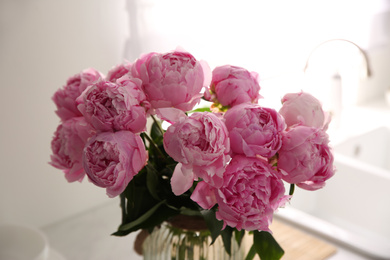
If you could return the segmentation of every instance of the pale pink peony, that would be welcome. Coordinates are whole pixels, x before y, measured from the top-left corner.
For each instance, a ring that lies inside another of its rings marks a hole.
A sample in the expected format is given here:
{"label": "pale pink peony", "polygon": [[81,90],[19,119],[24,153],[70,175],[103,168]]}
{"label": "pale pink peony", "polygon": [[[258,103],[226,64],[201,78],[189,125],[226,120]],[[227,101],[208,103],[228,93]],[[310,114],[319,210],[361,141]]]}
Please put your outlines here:
{"label": "pale pink peony", "polygon": [[322,108],[322,105],[320,101],[310,94],[303,92],[298,93],[290,93],[285,95],[282,99],[282,108],[278,111],[285,119],[287,126],[289,127],[297,124],[307,126],[321,128],[327,128],[327,117]]}
{"label": "pale pink peony", "polygon": [[283,174],[283,178],[286,182],[296,184],[300,187],[309,190],[316,190],[325,186],[325,181],[334,175],[335,170],[333,164],[333,154],[328,144],[329,142],[328,136],[323,129],[304,126],[296,126],[291,128],[283,134],[282,146],[278,153],[278,167]]}
{"label": "pale pink peony", "polygon": [[216,198],[218,205],[218,210],[216,213],[216,218],[224,221],[224,226],[227,225],[238,229],[266,231],[270,231],[269,226],[272,221],[274,211],[285,204],[289,197],[284,195],[285,189],[282,180],[278,178],[276,171],[272,169],[266,160],[258,158],[251,158],[240,155],[236,155],[226,168],[224,175],[224,185],[216,191]]}
{"label": "pale pink peony", "polygon": [[116,66],[109,70],[105,79],[108,81],[115,82],[122,77],[128,74],[131,68],[131,63],[126,61],[126,62],[123,63]]}
{"label": "pale pink peony", "polygon": [[194,179],[201,178],[208,183],[216,187],[222,186],[224,168],[230,158],[228,154],[230,149],[228,134],[226,127],[220,118],[215,114],[206,112],[202,113],[197,113],[193,113],[190,117],[180,118],[180,121],[175,123],[169,127],[164,135],[164,147],[167,153],[178,163],[173,174],[171,182],[173,191],[176,195],[180,195],[191,187]]}
{"label": "pale pink peony", "polygon": [[282,132],[285,128],[284,120],[281,115],[277,113],[274,109],[262,107],[255,104],[240,104],[228,110],[224,116],[226,126],[229,132],[229,136],[231,144],[231,149],[234,153],[241,154],[251,157],[260,156],[268,158],[274,156],[281,146]]}
{"label": "pale pink peony", "polygon": [[190,198],[194,201],[198,203],[198,205],[205,209],[209,210],[217,203],[216,196],[216,188],[215,188],[204,181],[199,181],[201,182],[198,182]]}
{"label": "pale pink peony", "polygon": [[260,87],[258,80],[258,74],[255,72],[250,72],[244,68],[228,65],[217,67],[212,71],[212,79],[210,89],[206,89],[204,95],[207,100],[217,103],[219,103],[223,106],[228,107],[232,107],[244,103],[257,103],[258,99],[262,97],[259,95]]}
{"label": "pale pink peony", "polygon": [[62,170],[65,174],[65,178],[70,182],[81,181],[85,174],[82,163],[82,155],[85,144],[90,137],[96,133],[92,126],[87,123],[83,117],[75,117],[70,119],[69,119],[58,126],[55,132],[51,144],[52,153],[50,165]]}
{"label": "pale pink peony", "polygon": [[85,171],[92,183],[100,187],[105,188],[108,196],[110,197],[114,197],[122,193],[133,178],[147,163],[148,157],[144,144],[141,137],[129,131],[119,131],[117,132],[103,132],[96,135],[90,139],[85,146],[83,158],[83,164]]}
{"label": "pale pink peony", "polygon": [[175,51],[166,54],[150,53],[143,56],[134,63],[131,70],[132,77],[141,78],[145,93],[153,108],[159,108],[174,107],[184,111],[189,111],[199,102],[202,95],[200,92],[205,85],[205,74],[207,74],[206,67],[201,65],[192,55],[186,52]]}
{"label": "pale pink peony", "polygon": [[101,73],[96,70],[92,68],[88,68],[68,79],[65,86],[57,91],[52,98],[57,108],[56,113],[60,118],[63,121],[67,120],[73,117],[83,116],[77,108],[76,100],[80,95],[87,87],[103,77]]}
{"label": "pale pink peony", "polygon": [[119,79],[114,83],[102,80],[88,87],[77,100],[78,108],[89,123],[93,125],[98,131],[115,131],[126,130],[138,133],[145,130],[146,124],[146,107],[144,107],[146,103],[146,98],[141,88],[141,81],[138,79],[131,79],[125,76]]}

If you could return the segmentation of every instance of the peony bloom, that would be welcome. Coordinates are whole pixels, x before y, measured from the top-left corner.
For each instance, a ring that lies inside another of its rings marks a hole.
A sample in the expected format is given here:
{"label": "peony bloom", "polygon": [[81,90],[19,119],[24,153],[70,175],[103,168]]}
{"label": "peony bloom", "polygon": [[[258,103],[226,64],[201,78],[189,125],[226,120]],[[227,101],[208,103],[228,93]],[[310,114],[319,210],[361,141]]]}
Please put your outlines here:
{"label": "peony bloom", "polygon": [[202,113],[194,113],[189,117],[183,118],[169,127],[164,135],[164,147],[167,153],[178,163],[173,174],[171,182],[173,191],[176,195],[180,195],[191,187],[194,179],[201,178],[208,183],[216,187],[222,186],[224,168],[230,158],[228,154],[230,150],[230,144],[226,127],[220,118],[215,114],[206,112]]}
{"label": "peony bloom", "polygon": [[126,130],[138,133],[144,130],[146,126],[146,108],[144,107],[146,98],[140,87],[141,83],[139,79],[131,79],[127,77],[122,77],[115,83],[102,80],[88,87],[77,100],[78,108],[89,123],[93,125],[98,131],[115,131]]}
{"label": "peony bloom", "polygon": [[248,230],[270,231],[269,226],[272,221],[274,211],[285,204],[289,197],[284,195],[285,191],[283,182],[277,177],[277,173],[270,166],[266,160],[258,158],[251,158],[240,155],[236,155],[226,168],[224,175],[224,181],[223,186],[218,189],[216,193],[216,199],[218,203],[218,210],[216,214],[216,218],[224,221],[224,226],[236,227],[239,230],[243,229]]}
{"label": "peony bloom", "polygon": [[120,131],[116,132],[105,132],[97,134],[88,141],[84,149],[83,164],[85,171],[92,183],[100,187],[105,188],[109,197],[114,197],[122,193],[133,178],[147,163],[148,157],[144,144],[140,136],[136,135],[129,131]]}
{"label": "peony bloom", "polygon": [[325,181],[334,175],[333,159],[333,155],[328,144],[329,143],[328,136],[322,129],[318,128],[303,126],[296,126],[291,128],[283,134],[282,146],[278,153],[278,167],[284,176],[281,177],[287,182],[296,184],[300,187],[309,190],[316,190],[325,186]]}
{"label": "peony bloom", "polygon": [[199,102],[202,95],[200,92],[205,84],[205,76],[206,70],[190,53],[175,51],[173,52],[164,54],[154,53],[150,53],[143,56],[134,63],[131,70],[132,76],[142,80],[142,85],[148,100],[154,109],[159,108],[174,107],[184,111],[189,111]]}
{"label": "peony bloom", "polygon": [[70,182],[81,181],[85,174],[82,163],[82,154],[84,146],[88,139],[90,137],[95,134],[94,129],[87,123],[83,117],[74,117],[64,122],[58,126],[55,132],[51,144],[52,153],[50,165],[62,170],[65,174],[65,178]]}
{"label": "peony bloom", "polygon": [[77,108],[76,100],[80,95],[87,87],[103,77],[101,73],[94,69],[90,68],[79,73],[68,79],[65,86],[57,91],[52,98],[57,108],[56,114],[57,114],[63,122],[73,117],[83,116]]}
{"label": "peony bloom", "polygon": [[326,116],[322,108],[320,101],[310,94],[302,92],[298,93],[290,93],[285,95],[282,99],[282,107],[279,112],[285,119],[287,126],[289,127],[297,124],[312,127],[323,128],[323,127],[327,128],[327,124],[328,124]]}
{"label": "peony bloom", "polygon": [[105,79],[106,80],[114,83],[120,78],[128,74],[131,68],[131,63],[127,62],[125,62],[114,67],[110,70],[109,71]]}
{"label": "peony bloom", "polygon": [[229,136],[231,144],[231,148],[234,153],[241,154],[251,157],[260,156],[268,158],[272,157],[281,147],[282,132],[285,128],[284,120],[281,115],[277,113],[274,109],[262,107],[255,104],[241,104],[229,109],[224,116],[226,126],[229,132]]}
{"label": "peony bloom", "polygon": [[232,107],[244,103],[257,103],[258,99],[262,97],[259,95],[260,87],[258,81],[258,74],[254,72],[250,72],[243,68],[229,65],[224,66],[216,67],[212,72],[212,79],[210,89],[206,89],[204,96],[208,100],[226,107]]}

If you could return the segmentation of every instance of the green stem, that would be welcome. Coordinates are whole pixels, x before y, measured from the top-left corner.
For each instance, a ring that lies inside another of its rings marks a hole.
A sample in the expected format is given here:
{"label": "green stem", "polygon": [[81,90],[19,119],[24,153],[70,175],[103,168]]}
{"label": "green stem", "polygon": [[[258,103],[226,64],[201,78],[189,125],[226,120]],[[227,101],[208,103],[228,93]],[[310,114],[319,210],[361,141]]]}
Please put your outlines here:
{"label": "green stem", "polygon": [[143,132],[142,135],[149,141],[150,145],[151,145],[156,149],[160,156],[164,158],[164,160],[166,156],[164,154],[159,148],[155,142],[153,140],[147,133]]}
{"label": "green stem", "polygon": [[292,196],[294,192],[295,188],[295,184],[290,184],[290,186],[289,195]]}
{"label": "green stem", "polygon": [[157,125],[159,130],[160,130],[161,134],[164,135],[164,131],[160,123],[155,117],[156,116],[152,115],[151,116],[153,120],[156,124]]}

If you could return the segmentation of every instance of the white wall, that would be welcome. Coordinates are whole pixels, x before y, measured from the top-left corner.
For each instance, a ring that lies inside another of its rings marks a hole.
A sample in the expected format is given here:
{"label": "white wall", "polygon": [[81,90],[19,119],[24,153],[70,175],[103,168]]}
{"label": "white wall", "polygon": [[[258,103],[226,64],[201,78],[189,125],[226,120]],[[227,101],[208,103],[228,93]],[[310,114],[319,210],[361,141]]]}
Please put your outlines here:
{"label": "white wall", "polygon": [[[93,67],[104,73],[125,58],[133,61],[141,52],[158,51],[166,52],[180,46],[194,54],[196,58],[207,60],[212,67],[229,63],[259,72],[261,80],[281,75],[285,76],[279,85],[263,85],[262,96],[278,99],[285,91],[299,89],[301,83],[298,78],[289,77],[290,73],[301,71],[308,54],[318,43],[331,38],[347,38],[366,48],[371,48],[376,57],[382,57],[381,47],[389,54],[389,15],[382,15],[388,8],[388,1],[383,0],[371,1],[325,1],[297,0],[269,1],[245,0],[241,1],[219,0],[65,0],[0,0],[0,83],[1,91],[0,114],[0,166],[0,222],[9,221],[25,222],[40,226],[45,225],[108,201],[103,189],[97,188],[88,182],[68,184],[60,171],[48,165],[51,139],[59,121],[54,112],[55,108],[51,98],[55,91],[63,85],[68,77],[88,67]],[[389,81],[383,74],[388,59],[381,59],[381,64],[372,65],[382,74],[380,81]],[[370,91],[381,83],[376,82],[375,86],[365,87]],[[377,97],[382,90],[373,91]],[[118,225],[120,216],[118,205]]]}
{"label": "white wall", "polygon": [[[53,0],[1,0],[0,5],[0,84],[1,90],[0,115],[0,136],[1,140],[0,155],[0,222],[16,221],[41,226],[66,217],[94,206],[108,200],[103,189],[97,188],[86,180],[82,183],[67,183],[61,171],[51,167],[48,163],[51,153],[50,142],[59,121],[54,113],[55,107],[51,100],[53,93],[65,84],[67,78],[88,67],[94,67],[104,73],[114,65],[122,61],[123,45],[128,33],[128,24],[125,1],[87,0],[69,0],[65,1]],[[121,213],[118,207],[118,220]]]}

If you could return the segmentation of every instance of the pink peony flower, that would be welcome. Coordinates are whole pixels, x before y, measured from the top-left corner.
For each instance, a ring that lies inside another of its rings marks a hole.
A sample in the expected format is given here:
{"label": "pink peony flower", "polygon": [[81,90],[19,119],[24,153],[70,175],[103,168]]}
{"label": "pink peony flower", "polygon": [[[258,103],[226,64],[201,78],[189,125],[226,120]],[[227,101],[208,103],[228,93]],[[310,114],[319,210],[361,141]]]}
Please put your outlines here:
{"label": "pink peony flower", "polygon": [[224,221],[224,226],[234,227],[238,229],[266,231],[270,232],[269,226],[272,221],[274,211],[283,206],[290,196],[284,195],[285,191],[284,184],[277,176],[276,172],[270,166],[266,160],[258,158],[251,158],[240,155],[236,155],[226,168],[224,175],[224,181],[223,186],[218,189],[216,193],[216,199],[218,203],[218,210],[216,214],[216,218]]}
{"label": "pink peony flower", "polygon": [[125,62],[123,63],[118,65],[114,67],[110,70],[109,71],[105,79],[108,81],[115,83],[118,79],[128,74],[131,68],[131,63],[127,62]]}
{"label": "pink peony flower", "polygon": [[128,77],[122,77],[115,83],[101,80],[87,88],[77,100],[78,108],[89,123],[93,125],[98,131],[113,131],[126,130],[138,133],[145,130],[146,124],[146,108],[144,107],[146,98],[140,87],[142,82],[138,79],[131,79]]}
{"label": "pink peony flower", "polygon": [[73,117],[83,116],[77,108],[76,99],[87,87],[104,76],[99,72],[94,69],[90,68],[79,73],[68,79],[65,86],[57,91],[52,98],[57,108],[56,114],[57,114],[63,122]]}
{"label": "pink peony flower", "polygon": [[109,197],[114,197],[122,193],[133,178],[147,163],[148,157],[144,144],[140,136],[136,135],[129,131],[119,131],[117,132],[102,132],[89,139],[84,149],[83,164],[85,171],[92,183],[100,187],[105,188]]}
{"label": "pink peony flower", "polygon": [[205,78],[206,68],[201,65],[191,54],[185,52],[175,51],[173,52],[164,54],[154,53],[150,53],[143,56],[134,63],[131,70],[132,77],[141,78],[145,93],[153,108],[175,107],[184,111],[189,111],[199,102],[202,95],[200,92],[205,84]]}
{"label": "pink peony flower", "polygon": [[224,116],[226,126],[229,132],[229,136],[231,144],[231,148],[234,153],[243,154],[250,157],[254,157],[259,155],[268,158],[272,157],[280,149],[282,136],[281,134],[285,127],[284,119],[274,109],[262,107],[255,104],[240,104],[228,110]]}
{"label": "pink peony flower", "polygon": [[222,186],[224,168],[230,158],[228,154],[230,149],[228,134],[226,127],[220,118],[215,114],[206,112],[202,113],[193,113],[190,117],[180,118],[179,122],[175,123],[169,127],[164,135],[164,147],[167,153],[178,163],[173,174],[171,182],[173,191],[176,195],[180,195],[191,187],[194,179],[201,178],[208,183],[216,187]]}
{"label": "pink peony flower", "polygon": [[198,203],[198,205],[205,209],[209,210],[217,203],[216,196],[216,188],[215,188],[204,181],[200,181],[196,186],[190,198],[194,201]]}
{"label": "pink peony flower", "polygon": [[217,67],[212,71],[212,79],[210,89],[206,89],[204,96],[208,100],[217,103],[219,103],[223,106],[228,107],[232,107],[242,103],[257,103],[258,99],[262,97],[259,95],[260,87],[258,81],[258,74],[254,72],[250,72],[243,68],[229,65]]}
{"label": "pink peony flower", "polygon": [[65,178],[70,182],[78,181],[82,181],[85,174],[82,163],[82,154],[84,146],[88,139],[90,137],[95,134],[94,128],[87,123],[83,117],[74,117],[64,122],[58,126],[55,132],[51,144],[52,153],[50,165],[62,170],[65,174]]}
{"label": "pink peony flower", "polygon": [[286,182],[296,184],[300,187],[309,190],[316,190],[325,186],[325,181],[334,175],[333,159],[333,155],[328,144],[329,143],[328,136],[323,129],[304,126],[296,126],[291,128],[283,134],[282,146],[278,153],[278,167],[284,176],[282,177]]}
{"label": "pink peony flower", "polygon": [[312,127],[322,128],[323,127],[327,128],[327,124],[328,124],[326,116],[322,108],[320,101],[310,94],[302,92],[298,93],[290,93],[285,95],[282,99],[282,107],[279,112],[285,119],[287,126],[289,127],[297,124]]}

